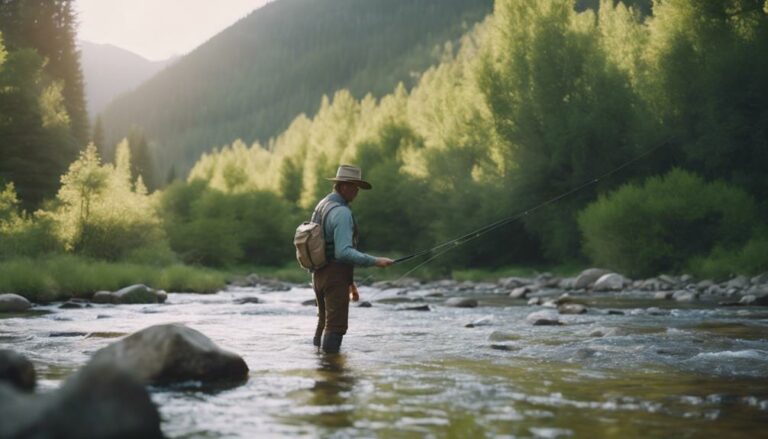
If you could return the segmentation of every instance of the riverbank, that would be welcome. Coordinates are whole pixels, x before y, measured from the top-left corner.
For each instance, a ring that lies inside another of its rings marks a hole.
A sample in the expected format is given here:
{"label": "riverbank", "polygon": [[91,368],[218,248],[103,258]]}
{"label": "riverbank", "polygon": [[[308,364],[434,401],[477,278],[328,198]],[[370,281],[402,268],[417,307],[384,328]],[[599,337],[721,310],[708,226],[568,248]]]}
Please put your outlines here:
{"label": "riverbank", "polygon": [[179,264],[162,267],[131,263],[96,261],[69,255],[58,255],[44,258],[25,258],[0,262],[0,292],[18,294],[33,302],[41,303],[78,298],[90,298],[95,292],[104,290],[114,291],[131,284],[145,284],[161,290],[203,293],[213,293],[225,287],[232,274],[228,272]]}

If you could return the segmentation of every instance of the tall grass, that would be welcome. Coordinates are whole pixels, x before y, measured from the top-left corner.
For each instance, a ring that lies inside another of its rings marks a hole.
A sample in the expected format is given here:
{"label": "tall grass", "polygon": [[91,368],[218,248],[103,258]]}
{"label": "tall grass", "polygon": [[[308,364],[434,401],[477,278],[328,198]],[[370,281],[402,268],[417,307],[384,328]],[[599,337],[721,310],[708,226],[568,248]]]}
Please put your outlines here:
{"label": "tall grass", "polygon": [[44,302],[67,299],[71,297],[89,297],[95,292],[101,290],[113,291],[131,284],[143,283],[155,288],[175,292],[213,293],[225,287],[228,274],[220,271],[176,264],[166,267],[159,267],[139,264],[96,261],[69,255],[62,255],[38,259],[24,258],[0,262],[0,292],[19,294],[34,302]]}

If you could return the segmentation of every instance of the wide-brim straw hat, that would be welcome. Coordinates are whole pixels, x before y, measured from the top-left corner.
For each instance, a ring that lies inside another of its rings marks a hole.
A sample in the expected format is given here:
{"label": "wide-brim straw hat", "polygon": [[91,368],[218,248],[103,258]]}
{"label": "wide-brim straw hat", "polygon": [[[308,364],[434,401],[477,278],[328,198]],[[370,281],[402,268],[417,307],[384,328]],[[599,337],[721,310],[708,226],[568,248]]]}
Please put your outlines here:
{"label": "wide-brim straw hat", "polygon": [[372,186],[369,182],[362,180],[362,173],[359,167],[351,165],[340,165],[334,178],[327,178],[327,180],[338,182],[345,182],[352,183],[359,187],[359,188],[367,190],[372,189]]}

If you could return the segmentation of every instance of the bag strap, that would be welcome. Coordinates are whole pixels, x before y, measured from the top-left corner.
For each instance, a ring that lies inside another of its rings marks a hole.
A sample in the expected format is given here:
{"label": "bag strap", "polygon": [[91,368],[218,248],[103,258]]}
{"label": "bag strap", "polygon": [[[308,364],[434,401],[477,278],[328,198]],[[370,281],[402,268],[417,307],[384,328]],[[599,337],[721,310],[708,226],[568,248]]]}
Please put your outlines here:
{"label": "bag strap", "polygon": [[329,199],[325,199],[320,202],[313,212],[312,216],[310,220],[322,226],[324,226],[325,221],[330,213],[333,209],[340,206],[341,204],[335,201]]}

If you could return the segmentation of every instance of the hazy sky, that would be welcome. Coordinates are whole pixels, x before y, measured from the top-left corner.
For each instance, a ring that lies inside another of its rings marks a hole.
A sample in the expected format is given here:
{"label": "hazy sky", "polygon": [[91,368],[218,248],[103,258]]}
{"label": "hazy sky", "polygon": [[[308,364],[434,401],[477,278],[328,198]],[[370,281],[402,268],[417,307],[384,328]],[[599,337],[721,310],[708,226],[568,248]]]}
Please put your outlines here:
{"label": "hazy sky", "polygon": [[151,60],[159,60],[187,53],[241,18],[270,0],[76,0],[79,22],[79,39],[97,43],[108,43],[131,51]]}

